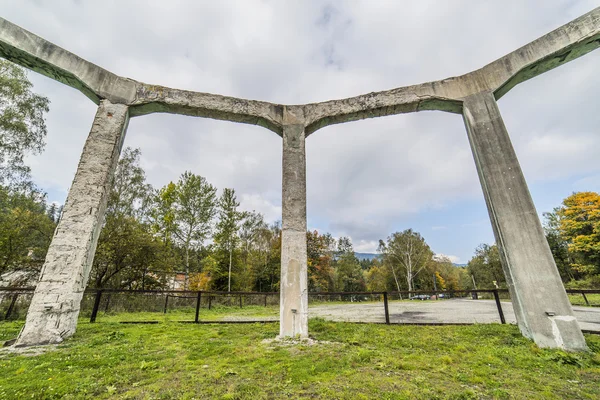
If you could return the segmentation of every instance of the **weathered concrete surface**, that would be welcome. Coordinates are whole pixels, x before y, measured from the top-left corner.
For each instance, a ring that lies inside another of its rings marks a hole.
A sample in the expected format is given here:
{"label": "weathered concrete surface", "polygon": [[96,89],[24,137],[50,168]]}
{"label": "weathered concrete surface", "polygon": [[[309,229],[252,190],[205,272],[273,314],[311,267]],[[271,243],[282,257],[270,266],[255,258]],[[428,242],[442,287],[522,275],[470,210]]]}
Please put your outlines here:
{"label": "weathered concrete surface", "polygon": [[306,167],[304,121],[300,110],[284,108],[283,144],[282,217],[281,281],[280,286],[280,337],[300,335],[305,338],[308,334],[308,298],[307,275],[307,248],[306,233],[307,229],[306,214]]}
{"label": "weathered concrete surface", "polygon": [[481,93],[466,98],[463,105],[464,120],[499,251],[519,327],[524,336],[531,338],[541,347],[563,348],[569,350],[583,350],[587,347],[561,280],[516,155],[492,93]]}
{"label": "weathered concrete surface", "polygon": [[55,45],[36,35],[0,17],[0,56],[25,67],[33,70],[79,90],[97,104],[104,98],[116,103],[129,103],[135,98],[136,82],[120,77]]}
{"label": "weathered concrete surface", "polygon": [[61,218],[54,235],[27,315],[26,323],[17,340],[16,346],[23,346],[60,343],[75,332],[81,301],[88,279],[103,221],[111,181],[121,149],[128,121],[128,107],[103,100],[100,104],[90,133],[85,144],[75,177],[67,198]]}

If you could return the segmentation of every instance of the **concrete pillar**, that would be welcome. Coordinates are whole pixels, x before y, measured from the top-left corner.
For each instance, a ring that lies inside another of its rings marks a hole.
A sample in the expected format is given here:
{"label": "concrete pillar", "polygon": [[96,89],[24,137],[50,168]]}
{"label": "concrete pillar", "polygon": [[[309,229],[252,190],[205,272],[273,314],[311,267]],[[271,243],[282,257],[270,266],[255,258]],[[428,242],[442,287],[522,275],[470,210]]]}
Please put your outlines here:
{"label": "concrete pillar", "polygon": [[476,165],[501,258],[519,328],[524,336],[534,340],[538,346],[576,351],[588,349],[561,280],[514,150],[493,94],[486,92],[465,98],[463,105],[463,115]]}
{"label": "concrete pillar", "polygon": [[280,303],[280,337],[302,336],[308,337],[307,249],[306,232],[307,228],[306,217],[306,166],[304,121],[301,112],[294,112],[285,107],[284,111],[283,142],[282,195],[282,229]]}
{"label": "concrete pillar", "polygon": [[128,121],[128,107],[103,100],[99,106],[91,130],[84,147],[83,152],[58,225],[48,251],[28,312],[25,325],[17,339],[16,346],[22,346],[58,343],[75,333],[82,297],[87,283],[104,217],[112,177],[118,160]]}

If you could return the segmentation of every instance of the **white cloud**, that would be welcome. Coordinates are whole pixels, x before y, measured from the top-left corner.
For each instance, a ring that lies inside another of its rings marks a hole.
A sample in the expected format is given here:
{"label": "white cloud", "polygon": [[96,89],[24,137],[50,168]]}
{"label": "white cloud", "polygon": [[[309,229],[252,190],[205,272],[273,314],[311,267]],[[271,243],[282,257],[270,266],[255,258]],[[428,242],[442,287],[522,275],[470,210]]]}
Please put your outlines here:
{"label": "white cloud", "polygon": [[354,241],[353,245],[354,247],[355,252],[368,253],[377,253],[378,243],[377,241],[359,240],[361,241]]}
{"label": "white cloud", "polygon": [[461,259],[457,256],[453,255],[449,255],[438,253],[439,254],[435,254],[433,258],[436,260],[439,260],[448,259],[453,263],[459,263]]}

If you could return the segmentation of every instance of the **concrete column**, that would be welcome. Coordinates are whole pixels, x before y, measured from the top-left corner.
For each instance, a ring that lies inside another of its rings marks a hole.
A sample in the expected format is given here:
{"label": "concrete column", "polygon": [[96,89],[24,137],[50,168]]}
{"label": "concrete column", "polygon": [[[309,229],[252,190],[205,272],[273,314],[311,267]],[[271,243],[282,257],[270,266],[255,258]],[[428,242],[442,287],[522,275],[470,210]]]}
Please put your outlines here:
{"label": "concrete column", "polygon": [[284,111],[283,142],[282,195],[282,229],[280,303],[280,337],[289,337],[299,335],[303,337],[308,337],[308,298],[307,287],[306,194],[306,167],[304,121],[301,111],[294,112],[285,107]]}
{"label": "concrete column", "polygon": [[485,92],[465,98],[463,105],[463,115],[476,165],[489,213],[518,324],[523,335],[534,340],[539,347],[558,348],[575,351],[588,349],[561,280],[509,136],[500,114],[499,108],[492,93]]}
{"label": "concrete column", "polygon": [[25,325],[17,339],[16,346],[22,346],[58,343],[75,333],[82,297],[87,283],[104,217],[112,177],[118,160],[128,121],[128,107],[103,100],[99,106],[91,130],[84,147],[83,152],[58,225],[48,251],[28,312]]}

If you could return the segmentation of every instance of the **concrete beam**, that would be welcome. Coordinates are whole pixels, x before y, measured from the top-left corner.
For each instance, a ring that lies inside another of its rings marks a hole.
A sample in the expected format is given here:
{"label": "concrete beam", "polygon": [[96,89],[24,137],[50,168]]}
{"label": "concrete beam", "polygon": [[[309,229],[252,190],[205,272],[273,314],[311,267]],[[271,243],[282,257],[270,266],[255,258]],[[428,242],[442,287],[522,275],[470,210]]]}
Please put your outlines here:
{"label": "concrete beam", "polygon": [[34,34],[0,17],[0,56],[22,66],[30,69],[79,90],[97,104],[103,99],[107,99],[114,103],[129,103],[135,99],[136,82],[118,76],[57,46]]}
{"label": "concrete beam", "polygon": [[306,166],[304,120],[302,108],[284,107],[282,189],[282,230],[280,300],[280,337],[308,336],[308,297],[307,274],[307,231],[306,208]]}
{"label": "concrete beam", "polygon": [[[600,47],[600,6],[586,14],[481,68],[461,76],[343,99],[295,106],[304,109],[306,129],[306,135],[328,125],[375,117],[428,110],[436,110],[461,113],[462,99],[480,92],[494,92],[497,100],[517,84],[581,56]],[[281,135],[283,124],[283,105],[198,92],[182,90],[147,84],[113,74],[5,20],[0,17],[0,56],[76,88],[96,102],[102,99],[131,106],[129,115],[136,116],[160,112],[197,116],[260,125]]]}
{"label": "concrete beam", "polygon": [[350,98],[306,105],[307,135],[325,126],[356,120],[426,110],[434,110],[461,113],[461,103],[464,98],[482,92],[494,92],[497,99],[519,83],[538,75],[590,52],[600,46],[600,6],[584,15],[479,69],[460,76],[386,91],[376,92]]}
{"label": "concrete beam", "polygon": [[271,130],[281,136],[282,106],[260,101],[256,101],[205,93],[174,89],[156,85],[150,85],[116,75],[0,17],[0,56],[17,64],[35,71],[72,87],[80,91],[97,104],[103,99],[116,103],[130,105],[130,117],[159,112],[196,116],[259,125]]}
{"label": "concrete beam", "polygon": [[533,339],[538,346],[576,351],[587,349],[586,343],[574,314],[560,277],[508,133],[502,119],[493,92],[475,94],[465,99],[463,115],[481,184],[488,209],[519,328],[524,336]]}
{"label": "concrete beam", "polygon": [[24,346],[60,343],[75,332],[82,298],[87,283],[104,217],[112,177],[118,160],[128,121],[128,107],[103,100],[100,104],[89,135],[85,144],[78,168],[64,207],[63,212],[50,246],[28,311],[25,325],[17,339],[16,346]]}
{"label": "concrete beam", "polygon": [[195,92],[139,83],[137,89],[135,100],[130,103],[132,116],[138,116],[158,112],[178,114],[216,119],[262,126],[282,136],[282,126],[283,106],[266,102],[242,99],[206,93]]}

